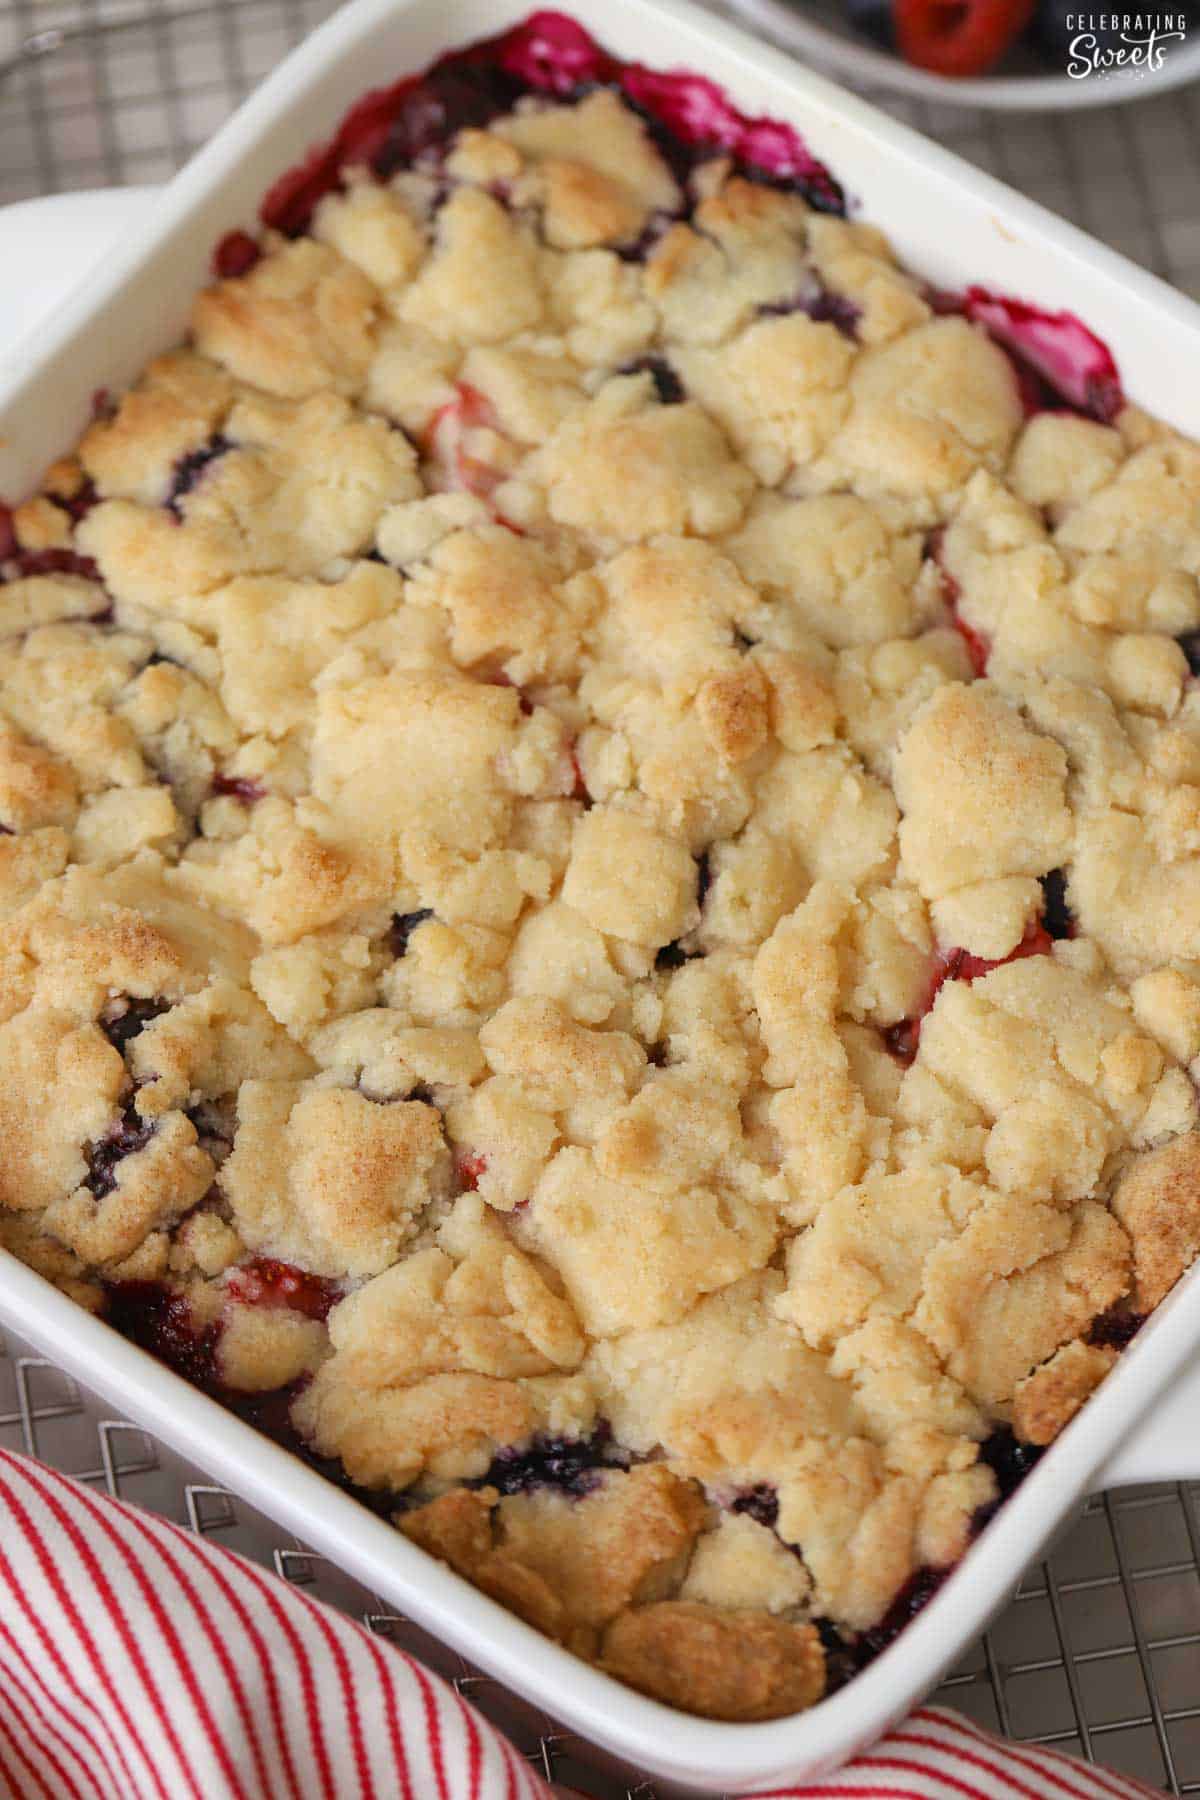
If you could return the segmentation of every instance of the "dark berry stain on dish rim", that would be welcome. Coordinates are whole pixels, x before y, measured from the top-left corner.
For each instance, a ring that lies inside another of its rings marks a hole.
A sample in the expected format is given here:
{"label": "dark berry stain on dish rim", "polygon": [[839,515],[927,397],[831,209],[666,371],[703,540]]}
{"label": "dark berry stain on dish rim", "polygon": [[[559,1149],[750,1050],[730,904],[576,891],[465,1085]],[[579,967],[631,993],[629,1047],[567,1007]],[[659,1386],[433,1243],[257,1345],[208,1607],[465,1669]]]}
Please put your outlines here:
{"label": "dark berry stain on dish rim", "polygon": [[[336,134],[273,184],[260,209],[262,224],[293,237],[304,232],[321,197],[340,189],[345,168],[368,166],[381,181],[409,166],[436,168],[448,137],[466,126],[485,126],[529,94],[569,101],[600,85],[615,89],[639,112],[685,193],[699,164],[726,155],[745,178],[799,194],[817,211],[845,215],[844,192],[789,124],[739,113],[712,81],[686,72],[661,73],[608,55],[576,22],[557,12],[539,12],[504,34],[445,55],[427,71],[366,95],[348,112]],[[315,1456],[291,1424],[290,1409],[307,1378],[266,1394],[241,1393],[224,1382],[219,1355],[221,1322],[199,1323],[185,1296],[154,1282],[119,1282],[107,1287],[107,1318],[118,1331],[382,1516],[412,1503],[404,1495],[361,1489],[335,1461]],[[1065,409],[1108,423],[1124,403],[1116,365],[1107,347],[1072,314],[1047,312],[973,286],[958,294],[928,292],[935,313],[960,315],[981,326],[1011,359],[1026,414]],[[577,1500],[596,1490],[607,1470],[627,1469],[632,1461],[602,1420],[588,1438],[535,1437],[527,1447],[499,1450],[482,1481],[507,1496],[546,1488]],[[917,1570],[876,1626],[851,1638],[819,1619],[832,1692],[890,1644],[949,1576],[950,1567]],[[338,1285],[261,1258],[230,1272],[229,1298],[251,1304],[285,1306],[322,1320],[342,1294]],[[1001,1430],[981,1445],[981,1458],[997,1475],[998,1499],[978,1512],[972,1526],[977,1534],[1042,1454]],[[152,1131],[130,1110],[89,1152],[89,1185],[99,1197],[115,1186],[114,1164],[148,1143]],[[66,551],[20,551],[8,508],[0,508],[0,579],[53,571],[94,574],[92,565]],[[1037,954],[1073,930],[1060,871],[1045,879],[1045,914],[1013,955]],[[231,444],[218,437],[178,462],[166,506],[178,519],[182,500]],[[825,293],[764,310],[802,310],[854,339],[859,314],[849,301]],[[214,273],[225,280],[249,274],[262,253],[248,233],[233,230],[215,247]],[[163,1009],[163,1002],[132,1000],[104,1028],[120,1050]],[[740,1490],[728,1507],[771,1530],[778,1524],[778,1496],[768,1484]],[[960,951],[938,961],[929,1002],[945,979],[973,979],[991,966]],[[673,368],[657,356],[630,366],[651,373],[659,401],[674,405],[684,396]],[[425,910],[396,917],[386,939],[393,956],[404,956],[412,933],[433,914]],[[1142,1321],[1134,1315],[1099,1321],[1093,1341],[1123,1348]],[[904,1061],[915,1054],[920,1018],[893,1026],[888,1047]],[[261,795],[256,783],[218,775],[212,789],[252,802]],[[460,1158],[460,1184],[475,1187],[486,1159]],[[674,968],[690,955],[673,943],[659,952],[659,967]],[[629,255],[648,254],[666,219]],[[710,878],[702,858],[696,883],[701,904]]]}

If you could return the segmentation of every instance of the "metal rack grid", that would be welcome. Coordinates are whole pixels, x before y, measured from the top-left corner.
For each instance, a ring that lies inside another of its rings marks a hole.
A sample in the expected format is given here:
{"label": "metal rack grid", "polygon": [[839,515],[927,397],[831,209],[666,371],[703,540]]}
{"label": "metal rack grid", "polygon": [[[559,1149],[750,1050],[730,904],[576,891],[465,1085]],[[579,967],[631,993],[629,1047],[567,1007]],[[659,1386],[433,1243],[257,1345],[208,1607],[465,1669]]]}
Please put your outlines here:
{"label": "metal rack grid", "polygon": [[[993,1630],[973,1647],[938,1695],[986,1727],[1097,1758],[1178,1794],[1200,1794],[1200,1488],[1158,1485],[1092,1500],[1047,1563],[1028,1577]],[[329,0],[5,0],[0,0],[0,61],[34,31],[140,11],[149,22],[137,29],[74,43],[0,84],[0,204],[45,192],[164,180],[303,34],[334,8]],[[454,1681],[545,1773],[590,1795],[651,1800],[652,1790],[597,1768],[597,1753],[453,1654],[264,1518],[78,1389],[16,1341],[0,1346],[0,1443],[35,1454],[92,1483],[211,1535],[344,1608]],[[904,101],[884,101],[908,121],[1200,297],[1200,88],[1128,106],[1057,118],[1006,118]]]}
{"label": "metal rack grid", "polygon": [[[1046,1743],[1115,1767],[1178,1795],[1200,1794],[1200,1483],[1148,1486],[1090,1500],[1048,1560],[1028,1575],[991,1631],[972,1647],[935,1696],[983,1725],[1023,1742]],[[598,1766],[599,1753],[395,1612],[379,1598],[133,1425],[109,1415],[100,1403],[16,1340],[0,1341],[0,1446],[38,1456],[87,1483],[174,1519],[254,1559],[352,1615],[441,1673],[489,1717],[546,1776],[600,1800],[653,1800],[653,1787]]]}

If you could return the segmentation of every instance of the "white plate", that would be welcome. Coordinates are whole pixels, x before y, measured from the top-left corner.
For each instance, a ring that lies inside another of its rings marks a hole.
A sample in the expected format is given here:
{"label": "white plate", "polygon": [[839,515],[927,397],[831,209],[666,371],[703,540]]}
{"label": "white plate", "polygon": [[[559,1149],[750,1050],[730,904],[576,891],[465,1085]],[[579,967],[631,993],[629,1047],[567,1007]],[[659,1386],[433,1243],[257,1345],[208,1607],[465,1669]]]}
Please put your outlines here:
{"label": "white plate", "polygon": [[[89,1315],[16,1260],[0,1251],[0,1317],[73,1374],[491,1673],[627,1763],[680,1788],[737,1793],[825,1773],[862,1748],[929,1691],[995,1612],[1073,1508],[1149,1421],[1173,1421],[1141,1466],[1119,1468],[1123,1478],[1200,1476],[1196,1397],[1160,1395],[1200,1350],[1200,1269],[1160,1307],[1115,1370],[899,1641],[842,1691],[806,1714],[761,1725],[735,1726],[682,1716],[624,1688],[554,1645],[429,1558],[366,1509]],[[869,215],[888,228],[901,256],[939,285],[980,284],[1082,314],[1114,347],[1130,395],[1185,429],[1200,430],[1200,309],[1128,261],[855,98],[682,0],[573,0],[572,11],[616,53],[654,65],[704,68],[749,112],[793,119]],[[252,222],[262,190],[381,76],[424,66],[443,49],[499,29],[528,11],[528,0],[353,0],[288,59],[180,175],[65,302],[16,351],[0,357],[0,496],[16,500],[89,419],[95,389],[119,386],[179,337],[220,233]],[[48,235],[50,214],[31,213],[39,240]]]}
{"label": "white plate", "polygon": [[55,306],[90,274],[94,267],[144,220],[157,189],[133,187],[57,194],[0,208],[0,269],[19,273],[19,279],[0,280],[0,360],[11,351],[54,310]]}
{"label": "white plate", "polygon": [[950,78],[909,65],[902,58],[870,43],[851,23],[846,7],[837,0],[729,0],[730,5],[781,43],[823,69],[867,91],[889,91],[937,103],[1002,111],[1070,111],[1131,102],[1200,80],[1200,24],[1196,25],[1194,41],[1164,45],[1163,66],[1157,70],[1124,69],[1074,78],[1064,73],[1000,74],[969,78]]}

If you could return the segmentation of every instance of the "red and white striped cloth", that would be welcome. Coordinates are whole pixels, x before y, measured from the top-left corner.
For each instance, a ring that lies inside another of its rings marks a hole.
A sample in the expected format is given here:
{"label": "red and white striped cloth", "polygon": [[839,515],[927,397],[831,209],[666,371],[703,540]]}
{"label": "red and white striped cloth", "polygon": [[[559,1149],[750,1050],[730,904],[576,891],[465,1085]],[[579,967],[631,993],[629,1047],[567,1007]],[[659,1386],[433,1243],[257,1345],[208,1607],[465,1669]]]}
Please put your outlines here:
{"label": "red and white striped cloth", "polygon": [[[93,1492],[41,1464],[0,1450],[0,1795],[5,1800],[550,1800],[553,1792],[496,1730],[445,1683],[367,1630],[244,1560],[165,1521]],[[946,1710],[923,1708],[836,1776],[772,1791],[772,1800],[823,1795],[852,1800],[1146,1800],[1151,1788],[1050,1752],[1002,1743]]]}

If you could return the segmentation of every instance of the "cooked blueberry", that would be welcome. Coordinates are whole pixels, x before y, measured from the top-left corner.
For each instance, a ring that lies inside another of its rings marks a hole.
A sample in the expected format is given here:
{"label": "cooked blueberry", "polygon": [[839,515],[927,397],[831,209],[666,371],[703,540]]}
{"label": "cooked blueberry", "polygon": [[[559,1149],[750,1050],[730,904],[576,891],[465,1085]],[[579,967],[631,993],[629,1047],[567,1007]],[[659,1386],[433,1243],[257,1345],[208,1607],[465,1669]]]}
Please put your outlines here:
{"label": "cooked blueberry", "polygon": [[200,1146],[219,1167],[232,1150],[236,1129],[236,1107],[233,1099],[223,1100],[201,1100],[185,1114],[196,1130]]}
{"label": "cooked blueberry", "polygon": [[220,279],[234,279],[245,275],[261,260],[262,250],[254,238],[243,230],[234,230],[227,233],[220,239],[213,252],[212,263],[213,272]]}
{"label": "cooked blueberry", "polygon": [[760,1483],[740,1492],[731,1504],[730,1511],[747,1515],[760,1524],[773,1529],[777,1523],[779,1508],[778,1492],[772,1485]]}
{"label": "cooked blueberry", "polygon": [[164,503],[168,511],[177,519],[182,518],[179,501],[195,488],[209,465],[233,448],[232,442],[219,433],[211,438],[207,444],[181,458],[175,465],[171,485]]}
{"label": "cooked blueberry", "polygon": [[871,1660],[895,1640],[904,1628],[925,1607],[947,1578],[951,1571],[949,1567],[924,1567],[917,1570],[896,1596],[884,1617],[873,1627],[859,1635],[854,1648],[855,1659],[861,1666]]}
{"label": "cooked blueberry", "polygon": [[126,1107],[121,1119],[103,1138],[84,1148],[88,1172],[84,1185],[99,1199],[112,1192],[118,1184],[116,1165],[126,1157],[144,1148],[154,1133],[154,1123],[142,1120],[131,1105]]}
{"label": "cooked blueberry", "polygon": [[93,482],[90,478],[85,480],[72,496],[56,498],[55,504],[67,512],[73,521],[77,522],[84,518],[98,502],[98,496]]}
{"label": "cooked blueberry", "polygon": [[[449,62],[435,67],[400,96],[382,141],[368,156],[374,172],[384,179],[423,158],[441,157],[455,134],[467,127],[483,127],[500,114],[509,110],[521,89],[496,63]],[[370,128],[364,113],[363,128]]]}
{"label": "cooked blueberry", "polygon": [[1176,640],[1183,651],[1188,665],[1189,671],[1193,676],[1200,675],[1200,630],[1183,634]]}
{"label": "cooked blueberry", "polygon": [[820,1618],[814,1621],[825,1653],[826,1683],[826,1695],[832,1694],[846,1684],[858,1671],[860,1663],[853,1646],[842,1634],[841,1630],[828,1618]]}
{"label": "cooked blueberry", "polygon": [[1061,869],[1055,869],[1040,879],[1044,898],[1042,917],[1043,927],[1053,940],[1070,939],[1074,934],[1074,919],[1067,902],[1065,872]]}
{"label": "cooked blueberry", "polygon": [[[702,956],[704,952],[698,949],[689,950],[684,948],[680,940],[674,940],[657,950],[654,967],[661,971],[677,969],[688,961]],[[697,859],[697,903],[702,907],[713,880],[708,851],[703,851]]]}
{"label": "cooked blueberry", "polygon": [[170,1003],[163,999],[134,999],[116,1000],[106,1010],[100,1021],[101,1028],[110,1043],[123,1054],[129,1042],[139,1035],[146,1025],[169,1009]]}
{"label": "cooked blueberry", "polygon": [[885,1046],[889,1053],[904,1066],[910,1065],[915,1059],[918,1049],[920,1030],[920,1019],[907,1018],[883,1030],[882,1035]]}
{"label": "cooked blueberry", "polygon": [[638,238],[624,245],[616,247],[616,253],[622,261],[633,263],[643,263],[647,261],[658,243],[670,228],[679,221],[677,214],[663,211],[653,213]]}
{"label": "cooked blueberry", "polygon": [[1094,1318],[1087,1334],[1087,1341],[1094,1346],[1123,1350],[1138,1332],[1145,1320],[1145,1316],[1127,1307],[1121,1302]]}
{"label": "cooked blueberry", "polygon": [[1017,1487],[1044,1453],[1040,1447],[1019,1442],[1009,1427],[999,1427],[981,1446],[980,1457],[995,1473],[1002,1498],[1007,1498]]}
{"label": "cooked blueberry", "polygon": [[547,1488],[578,1498],[594,1490],[605,1469],[626,1467],[629,1460],[613,1449],[610,1428],[602,1422],[589,1437],[574,1439],[545,1435],[536,1437],[528,1449],[521,1451],[510,1449],[499,1452],[484,1478],[484,1484],[497,1488],[501,1494],[509,1495]]}
{"label": "cooked blueberry", "polygon": [[406,954],[412,933],[422,924],[433,916],[432,909],[420,909],[403,915],[398,914],[393,916],[393,921],[385,940],[389,951],[395,959],[399,960]]}
{"label": "cooked blueberry", "polygon": [[199,1325],[184,1294],[172,1291],[152,1281],[111,1283],[107,1291],[107,1318],[116,1330],[199,1387],[211,1391],[217,1385],[216,1352],[220,1331],[218,1324]]}
{"label": "cooked blueberry", "polygon": [[677,404],[685,400],[685,390],[677,374],[666,359],[657,355],[647,355],[623,365],[619,372],[623,374],[648,373],[652,376],[657,398],[664,405]]}
{"label": "cooked blueberry", "polygon": [[816,322],[830,323],[846,338],[857,342],[857,324],[861,315],[858,306],[848,298],[819,285],[808,287],[785,300],[769,303],[759,309],[764,316],[779,316],[800,312]]}

